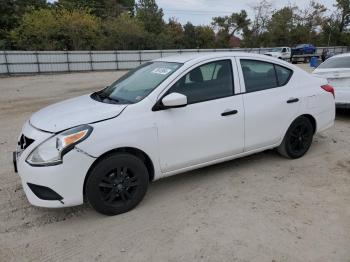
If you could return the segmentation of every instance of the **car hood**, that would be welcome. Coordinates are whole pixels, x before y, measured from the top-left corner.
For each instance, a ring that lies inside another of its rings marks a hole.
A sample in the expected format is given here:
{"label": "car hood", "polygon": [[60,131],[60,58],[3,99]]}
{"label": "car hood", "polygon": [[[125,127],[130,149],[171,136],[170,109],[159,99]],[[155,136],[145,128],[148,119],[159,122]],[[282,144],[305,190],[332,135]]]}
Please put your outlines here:
{"label": "car hood", "polygon": [[281,54],[280,52],[266,52],[265,55],[277,56]]}
{"label": "car hood", "polygon": [[91,98],[90,95],[85,95],[66,100],[46,107],[32,115],[29,122],[35,127],[44,131],[53,132],[57,132],[76,126],[83,124],[87,124],[115,117],[121,113],[127,105],[110,104],[99,102]]}

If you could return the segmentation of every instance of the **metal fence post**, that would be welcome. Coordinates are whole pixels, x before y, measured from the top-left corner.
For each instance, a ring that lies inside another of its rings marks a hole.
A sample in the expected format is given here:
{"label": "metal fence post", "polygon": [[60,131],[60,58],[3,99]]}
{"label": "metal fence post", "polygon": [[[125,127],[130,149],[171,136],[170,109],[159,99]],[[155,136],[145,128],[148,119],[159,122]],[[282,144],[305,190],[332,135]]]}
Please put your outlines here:
{"label": "metal fence post", "polygon": [[35,55],[36,59],[37,69],[38,73],[42,72],[40,70],[39,58],[38,55],[38,51],[35,51]]}
{"label": "metal fence post", "polygon": [[116,70],[119,70],[118,54],[118,50],[116,50],[115,53],[116,66]]}
{"label": "metal fence post", "polygon": [[162,59],[163,55],[163,52],[161,48],[160,52],[160,56]]}
{"label": "metal fence post", "polygon": [[70,65],[70,63],[68,51],[66,51],[66,60],[67,64],[68,72],[71,72]]}
{"label": "metal fence post", "polygon": [[7,71],[7,74],[10,75],[9,65],[7,56],[7,52],[6,51],[2,52],[4,53],[5,63]]}
{"label": "metal fence post", "polygon": [[139,60],[140,66],[142,64],[141,51],[140,49],[139,51]]}
{"label": "metal fence post", "polygon": [[89,54],[90,62],[89,60],[90,64],[90,67],[91,71],[94,71],[93,65],[92,52],[90,49]]}

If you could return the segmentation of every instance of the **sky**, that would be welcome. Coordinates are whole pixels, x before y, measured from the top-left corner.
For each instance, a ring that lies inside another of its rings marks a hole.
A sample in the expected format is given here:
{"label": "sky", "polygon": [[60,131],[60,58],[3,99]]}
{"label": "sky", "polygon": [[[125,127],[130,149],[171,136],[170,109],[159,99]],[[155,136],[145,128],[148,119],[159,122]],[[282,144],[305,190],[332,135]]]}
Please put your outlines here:
{"label": "sky", "polygon": [[[256,0],[156,0],[159,7],[163,9],[164,13],[164,19],[167,20],[172,17],[175,17],[180,23],[184,24],[189,21],[196,25],[207,24],[211,24],[212,17],[219,16],[228,15],[234,12],[238,12],[243,9],[245,9],[251,17],[252,14],[251,7],[260,1]],[[309,0],[272,0],[273,6],[275,8],[279,8],[291,4],[295,4],[301,8],[307,7],[309,3]],[[323,4],[332,11],[335,3],[335,0],[315,0],[319,3]]]}

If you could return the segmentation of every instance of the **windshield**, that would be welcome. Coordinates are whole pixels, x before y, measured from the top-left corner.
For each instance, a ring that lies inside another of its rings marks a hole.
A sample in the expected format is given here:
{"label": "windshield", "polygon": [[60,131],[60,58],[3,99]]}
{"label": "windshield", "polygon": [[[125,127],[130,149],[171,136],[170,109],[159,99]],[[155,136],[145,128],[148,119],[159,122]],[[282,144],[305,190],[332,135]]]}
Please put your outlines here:
{"label": "windshield", "polygon": [[350,68],[350,56],[348,57],[337,57],[331,58],[327,60],[318,67],[320,68],[325,68],[323,69],[330,68]]}
{"label": "windshield", "polygon": [[282,48],[274,48],[273,47],[272,52],[282,52]]}
{"label": "windshield", "polygon": [[143,99],[149,94],[161,83],[177,70],[177,69],[183,65],[179,63],[165,62],[148,62],[143,64],[135,69],[130,71],[111,85],[105,89],[94,94],[94,99],[98,99],[102,102],[118,104],[126,104],[135,103]]}
{"label": "windshield", "polygon": [[299,44],[301,45],[297,45],[296,48],[303,48],[307,45],[303,44]]}

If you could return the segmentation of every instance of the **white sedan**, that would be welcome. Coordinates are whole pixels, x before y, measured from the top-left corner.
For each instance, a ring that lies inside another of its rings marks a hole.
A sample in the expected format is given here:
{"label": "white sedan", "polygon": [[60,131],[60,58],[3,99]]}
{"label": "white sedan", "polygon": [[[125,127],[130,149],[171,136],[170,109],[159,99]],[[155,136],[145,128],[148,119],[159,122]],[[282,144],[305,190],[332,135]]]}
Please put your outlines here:
{"label": "white sedan", "polygon": [[33,205],[45,207],[65,207],[83,204],[84,198],[99,212],[109,215],[119,214],[131,210],[140,202],[146,193],[149,182],[168,176],[275,148],[284,156],[294,159],[303,156],[311,146],[314,134],[333,126],[335,115],[334,91],[325,79],[317,78],[295,66],[278,59],[261,55],[231,52],[200,55],[187,55],[163,58],[146,63],[131,71],[115,82],[101,91],[67,100],[47,107],[32,115],[23,127],[14,156],[14,165],[20,176],[27,198]]}
{"label": "white sedan", "polygon": [[328,59],[324,62],[317,68],[314,70],[313,74],[327,79],[330,84],[334,87],[335,91],[335,100],[337,108],[350,108],[350,53],[345,53],[347,54],[342,54],[334,56]]}

